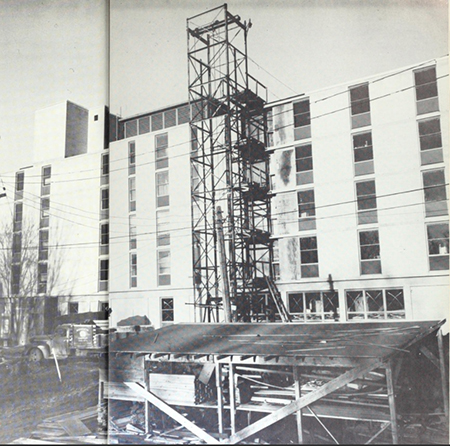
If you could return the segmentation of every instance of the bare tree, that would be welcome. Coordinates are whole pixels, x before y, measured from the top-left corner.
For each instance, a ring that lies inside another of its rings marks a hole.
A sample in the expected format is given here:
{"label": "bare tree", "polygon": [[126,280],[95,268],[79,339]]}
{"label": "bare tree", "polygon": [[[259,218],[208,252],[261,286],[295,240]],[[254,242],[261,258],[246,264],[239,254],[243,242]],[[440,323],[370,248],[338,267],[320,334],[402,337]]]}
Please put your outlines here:
{"label": "bare tree", "polygon": [[[20,231],[14,231],[13,224],[5,224],[0,229],[0,287],[3,291],[3,311],[9,318],[12,344],[24,345],[28,340],[30,335],[42,333],[46,297],[51,296],[53,290],[58,282],[63,262],[58,242],[48,250],[49,254],[45,262],[40,262],[39,249],[39,231],[35,224],[24,221]],[[41,289],[39,269],[39,263],[48,263],[45,271],[46,279],[45,292]]]}

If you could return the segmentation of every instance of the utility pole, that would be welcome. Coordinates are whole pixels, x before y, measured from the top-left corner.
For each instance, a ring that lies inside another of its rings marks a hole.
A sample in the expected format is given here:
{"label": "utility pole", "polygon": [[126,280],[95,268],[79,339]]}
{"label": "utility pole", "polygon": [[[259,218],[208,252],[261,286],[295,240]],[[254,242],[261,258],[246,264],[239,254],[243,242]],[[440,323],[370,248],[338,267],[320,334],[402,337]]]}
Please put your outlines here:
{"label": "utility pole", "polygon": [[220,260],[221,273],[222,277],[223,289],[223,302],[225,317],[225,323],[229,323],[232,322],[231,311],[229,282],[228,278],[226,257],[225,248],[225,244],[223,228],[223,224],[222,211],[220,206],[217,206],[216,211],[216,219],[218,240],[218,244]]}

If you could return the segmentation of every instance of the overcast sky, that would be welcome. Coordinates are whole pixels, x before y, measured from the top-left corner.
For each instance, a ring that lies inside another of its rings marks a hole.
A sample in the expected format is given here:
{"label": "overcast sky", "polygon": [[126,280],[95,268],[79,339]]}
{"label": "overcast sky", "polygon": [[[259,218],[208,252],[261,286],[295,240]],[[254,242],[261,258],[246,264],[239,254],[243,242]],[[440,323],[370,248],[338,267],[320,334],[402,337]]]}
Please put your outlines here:
{"label": "overcast sky", "polygon": [[[108,103],[108,87],[111,111],[127,116],[187,100],[187,54],[186,19],[223,3],[209,0],[111,0],[109,9],[106,0],[0,0],[0,83],[2,90],[0,105],[0,172],[6,172],[30,163],[33,140],[34,111],[68,99],[88,108]],[[250,62],[250,72],[269,88],[271,100],[321,88],[439,57],[448,53],[448,4],[445,0],[232,0],[228,4],[230,12],[254,23],[249,32],[249,57],[257,63]],[[108,40],[110,61],[108,65]]]}

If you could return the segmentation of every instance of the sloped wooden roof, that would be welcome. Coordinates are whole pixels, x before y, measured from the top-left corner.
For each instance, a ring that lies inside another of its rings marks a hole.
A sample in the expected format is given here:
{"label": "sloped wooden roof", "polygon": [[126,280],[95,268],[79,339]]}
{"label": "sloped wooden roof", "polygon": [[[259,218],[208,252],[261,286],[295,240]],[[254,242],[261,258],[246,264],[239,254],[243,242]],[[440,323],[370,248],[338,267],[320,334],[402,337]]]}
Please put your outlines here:
{"label": "sloped wooden roof", "polygon": [[153,353],[223,355],[281,356],[288,357],[382,358],[397,352],[405,351],[408,347],[427,335],[437,330],[445,321],[394,321],[390,322],[344,323],[314,323],[309,324],[279,323],[183,324],[170,325],[151,332],[140,333],[111,343],[110,353],[140,353],[149,354]]}

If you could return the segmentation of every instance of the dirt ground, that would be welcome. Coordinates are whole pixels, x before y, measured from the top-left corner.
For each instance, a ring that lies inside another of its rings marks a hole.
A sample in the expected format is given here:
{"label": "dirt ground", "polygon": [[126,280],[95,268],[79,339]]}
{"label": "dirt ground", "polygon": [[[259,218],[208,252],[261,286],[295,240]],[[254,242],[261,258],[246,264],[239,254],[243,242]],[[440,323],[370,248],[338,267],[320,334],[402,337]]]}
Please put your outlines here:
{"label": "dirt ground", "polygon": [[11,367],[0,364],[1,395],[0,402],[0,444],[4,444],[23,437],[29,437],[38,424],[46,418],[78,410],[85,409],[96,404],[98,396],[98,378],[99,368],[105,364],[97,359],[75,359],[63,360],[59,362],[62,380],[62,384],[59,380],[54,361],[45,361],[41,364],[31,364],[27,362],[23,362]]}

